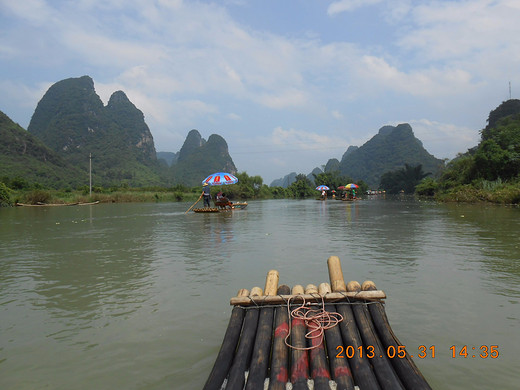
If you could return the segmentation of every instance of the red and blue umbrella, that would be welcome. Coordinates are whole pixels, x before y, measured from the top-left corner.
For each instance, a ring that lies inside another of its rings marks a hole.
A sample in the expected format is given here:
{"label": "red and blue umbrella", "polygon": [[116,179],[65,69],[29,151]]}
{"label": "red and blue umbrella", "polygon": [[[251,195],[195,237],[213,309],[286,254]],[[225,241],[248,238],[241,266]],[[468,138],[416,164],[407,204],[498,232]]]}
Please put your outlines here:
{"label": "red and blue umbrella", "polygon": [[235,176],[229,173],[221,172],[211,174],[202,181],[203,184],[206,183],[213,186],[220,185],[227,185],[234,184],[238,182],[238,178]]}
{"label": "red and blue umbrella", "polygon": [[323,191],[323,190],[328,191],[329,189],[329,187],[325,185],[321,185],[317,187],[316,186],[316,190]]}

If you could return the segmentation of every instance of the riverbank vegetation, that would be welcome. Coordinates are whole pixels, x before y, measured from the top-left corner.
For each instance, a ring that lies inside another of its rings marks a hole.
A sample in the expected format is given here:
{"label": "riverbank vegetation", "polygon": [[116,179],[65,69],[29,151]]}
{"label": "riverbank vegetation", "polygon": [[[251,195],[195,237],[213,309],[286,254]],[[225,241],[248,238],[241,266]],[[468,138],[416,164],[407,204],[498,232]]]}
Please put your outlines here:
{"label": "riverbank vegetation", "polygon": [[[434,177],[428,172],[424,172],[421,165],[415,166],[407,165],[394,171],[384,173],[381,177],[380,188],[384,188],[387,193],[414,193],[418,196],[427,197],[444,202],[489,202],[501,204],[520,204],[520,100],[513,99],[503,103],[489,114],[488,124],[481,132],[481,139],[478,145],[448,162],[440,174]],[[98,202],[152,202],[195,201],[201,195],[201,186],[192,187],[177,185],[168,188],[156,187],[144,187],[132,188],[127,185],[109,188],[96,186],[92,187],[92,193],[88,186],[56,190],[38,183],[30,182],[20,177],[1,177],[0,182],[0,206],[6,206],[18,203],[55,203]],[[319,192],[314,188],[318,185],[326,185],[330,188],[329,197],[335,190],[338,197],[341,193],[338,188],[349,183],[358,183],[357,195],[365,193],[368,187],[365,183],[340,175],[338,171],[314,174],[314,184],[306,175],[300,174],[289,187],[268,187],[260,176],[250,176],[244,172],[236,174],[240,182],[236,184],[219,188],[233,201],[276,198],[298,198],[319,197]]]}
{"label": "riverbank vegetation", "polygon": [[[21,178],[10,179],[4,176],[0,181],[0,203],[4,206],[14,205],[18,203],[31,204],[57,204],[99,202],[104,203],[139,202],[195,202],[201,194],[201,186],[191,187],[180,185],[167,188],[159,187],[146,187],[132,188],[128,186],[106,188],[94,185],[91,190],[89,186],[83,186],[75,189],[65,188],[59,190],[43,186],[37,183],[31,183]],[[211,193],[215,196],[220,189],[231,201],[238,201],[260,199],[301,198],[318,197],[320,193],[310,179],[302,174],[297,176],[296,181],[287,188],[281,187],[270,187],[263,183],[263,179],[259,176],[250,176],[246,172],[236,174],[239,180],[237,184],[213,188]],[[351,178],[341,176],[336,172],[315,174],[314,181],[329,186],[331,190],[329,196],[340,186],[352,182]],[[364,192],[368,187],[361,181],[358,193]]]}
{"label": "riverbank vegetation", "polygon": [[423,180],[416,188],[416,194],[423,196],[430,196],[440,201],[451,202],[488,202],[504,204],[520,204],[520,100],[509,100],[490,113],[487,126],[481,131],[481,141],[476,147],[450,161],[440,176],[436,179],[429,177]]}

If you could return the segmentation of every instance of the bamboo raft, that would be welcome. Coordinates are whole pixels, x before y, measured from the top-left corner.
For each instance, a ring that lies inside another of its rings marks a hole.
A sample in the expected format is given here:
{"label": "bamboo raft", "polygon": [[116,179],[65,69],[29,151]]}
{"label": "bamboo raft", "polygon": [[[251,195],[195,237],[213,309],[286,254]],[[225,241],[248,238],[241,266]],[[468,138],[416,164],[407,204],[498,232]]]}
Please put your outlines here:
{"label": "bamboo raft", "polygon": [[81,202],[65,203],[47,204],[49,203],[38,202],[35,204],[30,204],[16,202],[15,206],[34,207],[47,207],[68,206],[79,206],[92,205],[96,205],[100,203],[100,201],[96,201],[94,202]]}
{"label": "bamboo raft", "polygon": [[[394,334],[388,321],[382,301],[386,296],[372,281],[365,281],[361,286],[356,280],[345,284],[339,258],[332,255],[327,261],[331,284],[309,285],[305,289],[299,285],[293,287],[292,292],[287,285],[278,285],[279,275],[275,269],[268,272],[264,290],[256,286],[250,291],[243,289],[229,302],[234,306],[221,347],[212,370],[204,386],[204,390],[237,389],[267,389],[271,390],[300,389],[359,389],[363,390],[382,389],[431,389],[408,353]],[[305,307],[343,318],[338,324],[324,329],[322,337],[307,338],[315,329],[313,323],[294,315],[294,309],[303,304],[305,298]]]}
{"label": "bamboo raft", "polygon": [[193,211],[196,213],[212,213],[227,212],[235,210],[239,210],[244,209],[247,207],[248,203],[246,202],[235,202],[237,203],[233,203],[231,207],[229,207],[224,208],[218,207],[194,208]]}

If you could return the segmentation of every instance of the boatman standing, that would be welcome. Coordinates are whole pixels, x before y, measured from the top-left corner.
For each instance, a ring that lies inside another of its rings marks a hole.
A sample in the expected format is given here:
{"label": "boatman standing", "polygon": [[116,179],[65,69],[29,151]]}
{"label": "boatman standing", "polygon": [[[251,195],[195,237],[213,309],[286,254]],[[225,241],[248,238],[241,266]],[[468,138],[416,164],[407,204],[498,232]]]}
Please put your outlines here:
{"label": "boatman standing", "polygon": [[210,204],[211,196],[210,191],[210,187],[208,183],[204,183],[203,186],[203,193],[204,207],[211,207]]}

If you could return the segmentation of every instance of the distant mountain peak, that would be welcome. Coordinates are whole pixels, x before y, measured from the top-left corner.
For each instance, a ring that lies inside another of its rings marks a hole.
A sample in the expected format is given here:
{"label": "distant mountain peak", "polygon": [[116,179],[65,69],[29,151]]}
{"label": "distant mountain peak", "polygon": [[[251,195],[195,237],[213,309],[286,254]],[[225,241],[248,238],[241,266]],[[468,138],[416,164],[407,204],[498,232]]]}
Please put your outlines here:
{"label": "distant mountain peak", "polygon": [[413,135],[413,131],[411,125],[407,123],[401,123],[396,126],[388,125],[386,125],[380,128],[378,132],[379,135],[388,135],[393,133],[396,132],[402,133],[409,134]]}
{"label": "distant mountain peak", "polygon": [[395,128],[394,126],[393,126],[388,125],[381,127],[378,132],[379,135],[387,135],[393,132]]}
{"label": "distant mountain peak", "polygon": [[402,167],[406,164],[413,166],[421,164],[425,170],[433,173],[437,172],[442,165],[442,160],[436,158],[425,150],[421,141],[415,137],[411,126],[407,123],[403,123],[396,126],[389,125],[381,127],[376,135],[359,148],[345,153],[342,158],[339,167],[341,174],[350,176],[356,180],[362,180],[370,185],[375,186],[379,185],[380,178],[385,172],[395,170]]}
{"label": "distant mountain peak", "polygon": [[343,153],[342,159],[343,159],[350,154],[360,148],[357,146],[351,146],[353,145],[349,146],[344,154]]}
{"label": "distant mountain peak", "polygon": [[194,152],[204,145],[206,142],[202,137],[199,131],[193,128],[188,134],[178,154],[178,162],[185,161]]}
{"label": "distant mountain peak", "polygon": [[112,94],[106,108],[94,88],[94,81],[88,75],[77,78],[71,78],[60,81],[52,85],[39,102],[29,124],[28,131],[38,138],[72,164],[83,168],[87,168],[90,152],[94,155],[99,166],[105,167],[97,174],[107,183],[116,182],[124,179],[134,183],[150,183],[159,178],[150,172],[157,164],[155,148],[152,135],[144,120],[144,115],[128,98],[123,91],[117,91]]}
{"label": "distant mountain peak", "polygon": [[[377,134],[360,147],[356,146],[349,146],[339,162],[335,159],[330,159],[325,166],[325,172],[339,171],[341,175],[351,177],[356,181],[362,180],[371,186],[379,186],[380,177],[386,172],[395,170],[403,167],[407,164],[413,167],[421,164],[426,172],[437,173],[444,161],[436,158],[425,150],[421,141],[415,137],[411,126],[407,123],[402,123],[395,126],[387,125],[380,128]],[[291,173],[282,179],[274,180],[270,186],[289,186],[294,178]]]}
{"label": "distant mountain peak", "polygon": [[123,91],[119,90],[113,93],[110,98],[108,104],[108,106],[115,104],[129,103],[133,105],[130,101],[127,96]]}
{"label": "distant mountain peak", "polygon": [[198,130],[193,129],[189,132],[183,145],[178,154],[177,161],[172,167],[174,181],[193,186],[200,184],[204,178],[213,173],[223,171],[236,174],[237,170],[235,165],[229,153],[227,143],[224,138],[217,134],[211,134],[207,141],[204,140]]}
{"label": "distant mountain peak", "polygon": [[219,148],[226,152],[228,151],[228,145],[224,138],[217,134],[212,134],[208,139],[206,145],[212,145],[217,148]]}

